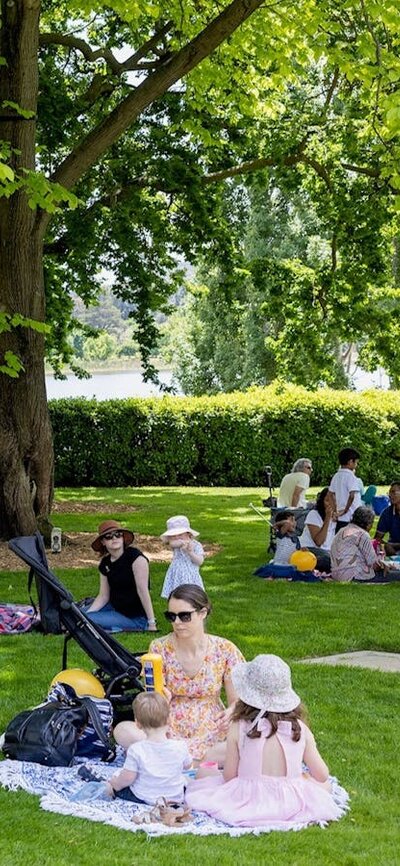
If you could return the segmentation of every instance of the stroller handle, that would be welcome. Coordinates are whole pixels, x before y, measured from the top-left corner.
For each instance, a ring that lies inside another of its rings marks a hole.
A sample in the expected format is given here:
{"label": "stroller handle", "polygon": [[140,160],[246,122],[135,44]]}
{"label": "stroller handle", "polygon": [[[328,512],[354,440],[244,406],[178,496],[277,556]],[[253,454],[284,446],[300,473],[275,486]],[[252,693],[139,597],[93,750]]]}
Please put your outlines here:
{"label": "stroller handle", "polygon": [[264,515],[251,501],[248,506],[263,519],[267,524],[271,526],[272,522],[267,518]]}

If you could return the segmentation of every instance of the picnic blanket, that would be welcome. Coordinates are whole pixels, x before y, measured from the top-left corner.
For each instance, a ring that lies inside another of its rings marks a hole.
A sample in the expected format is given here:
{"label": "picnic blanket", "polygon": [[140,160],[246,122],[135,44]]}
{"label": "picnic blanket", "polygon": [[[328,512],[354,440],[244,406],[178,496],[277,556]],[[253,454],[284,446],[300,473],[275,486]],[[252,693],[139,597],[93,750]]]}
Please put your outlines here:
{"label": "picnic blanket", "polygon": [[32,605],[0,602],[0,634],[6,635],[10,635],[19,633],[23,633],[30,630],[34,624],[38,623],[40,618],[37,612]]}
{"label": "picnic blanket", "polygon": [[[99,822],[132,832],[144,831],[149,837],[190,834],[205,836],[225,834],[235,837],[250,833],[256,835],[282,829],[271,824],[256,828],[233,827],[199,812],[193,812],[193,819],[190,823],[179,826],[168,827],[161,823],[155,823],[138,825],[132,822],[132,815],[147,811],[149,807],[141,806],[118,799],[75,802],[70,799],[82,786],[82,780],[78,774],[78,770],[83,761],[79,761],[70,768],[49,768],[35,763],[4,760],[0,765],[0,785],[12,791],[22,790],[40,797],[40,805],[43,810]],[[111,766],[91,761],[84,764],[103,778],[110,777],[118,766],[122,766],[124,759],[121,749],[116,760]],[[344,815],[348,809],[348,794],[338,783],[336,779],[332,779],[333,797]],[[305,829],[305,824],[298,824],[290,829],[297,830]]]}

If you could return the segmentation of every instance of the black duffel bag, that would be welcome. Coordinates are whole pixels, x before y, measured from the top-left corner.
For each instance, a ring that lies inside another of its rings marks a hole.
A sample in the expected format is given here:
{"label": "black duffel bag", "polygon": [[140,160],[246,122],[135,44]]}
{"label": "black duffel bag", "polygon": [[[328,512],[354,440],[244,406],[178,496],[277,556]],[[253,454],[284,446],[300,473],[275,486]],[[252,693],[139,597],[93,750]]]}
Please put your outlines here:
{"label": "black duffel bag", "polygon": [[70,766],[72,762],[76,751],[79,734],[87,724],[89,714],[82,698],[75,705],[63,703],[59,701],[53,701],[33,709],[21,712],[10,722],[5,731],[2,749],[6,757],[22,761],[30,761],[53,767],[58,766]]}

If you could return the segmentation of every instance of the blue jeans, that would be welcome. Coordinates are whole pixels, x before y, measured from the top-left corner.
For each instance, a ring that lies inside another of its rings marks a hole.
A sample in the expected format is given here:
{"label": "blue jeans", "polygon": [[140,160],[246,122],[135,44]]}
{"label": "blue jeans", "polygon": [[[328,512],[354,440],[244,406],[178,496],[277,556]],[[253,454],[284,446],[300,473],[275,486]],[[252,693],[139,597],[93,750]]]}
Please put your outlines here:
{"label": "blue jeans", "polygon": [[124,788],[119,791],[115,792],[115,797],[121,799],[125,801],[133,802],[139,804],[144,804],[149,805],[144,801],[136,797],[136,795],[132,792],[130,786]]}
{"label": "blue jeans", "polygon": [[87,617],[95,624],[99,625],[106,630],[111,632],[128,631],[146,631],[148,626],[146,617],[135,617],[131,618],[126,616],[115,610],[111,603],[107,603],[99,611],[89,612],[86,608],[84,611]]}

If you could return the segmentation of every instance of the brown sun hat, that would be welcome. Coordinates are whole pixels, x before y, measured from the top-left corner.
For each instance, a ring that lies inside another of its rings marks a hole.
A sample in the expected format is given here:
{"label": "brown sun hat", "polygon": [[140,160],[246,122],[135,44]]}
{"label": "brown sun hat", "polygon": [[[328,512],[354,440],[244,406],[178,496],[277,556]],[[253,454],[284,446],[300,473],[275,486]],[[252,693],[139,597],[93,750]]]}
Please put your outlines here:
{"label": "brown sun hat", "polygon": [[133,532],[122,527],[121,524],[113,520],[106,520],[99,525],[98,530],[98,535],[91,545],[92,549],[97,552],[103,552],[104,546],[102,539],[107,533],[114,530],[118,530],[123,532],[124,543],[126,547],[131,544],[134,538]]}

